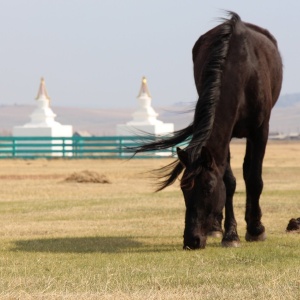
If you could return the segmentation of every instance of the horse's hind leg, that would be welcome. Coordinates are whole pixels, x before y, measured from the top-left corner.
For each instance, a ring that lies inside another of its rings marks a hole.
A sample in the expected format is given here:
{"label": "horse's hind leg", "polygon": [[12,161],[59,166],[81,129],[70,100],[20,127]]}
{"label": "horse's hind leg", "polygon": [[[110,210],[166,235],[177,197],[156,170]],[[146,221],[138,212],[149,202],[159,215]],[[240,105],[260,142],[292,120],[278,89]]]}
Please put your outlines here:
{"label": "horse's hind leg", "polygon": [[237,231],[237,225],[234,214],[233,205],[233,196],[235,192],[236,186],[236,180],[233,174],[230,164],[230,152],[228,155],[227,165],[225,173],[223,178],[226,188],[226,192],[225,215],[225,219],[224,226],[225,230],[222,241],[222,246],[227,247],[239,247],[240,243],[239,237]]}
{"label": "horse's hind leg", "polygon": [[263,241],[266,237],[265,233],[265,229],[261,222],[261,217],[262,215],[259,203],[261,193],[263,188],[262,171],[262,167],[265,151],[268,135],[268,126],[262,126],[251,139],[247,139],[246,153],[243,166],[243,173],[246,186],[246,209],[245,218],[247,225],[246,241]]}

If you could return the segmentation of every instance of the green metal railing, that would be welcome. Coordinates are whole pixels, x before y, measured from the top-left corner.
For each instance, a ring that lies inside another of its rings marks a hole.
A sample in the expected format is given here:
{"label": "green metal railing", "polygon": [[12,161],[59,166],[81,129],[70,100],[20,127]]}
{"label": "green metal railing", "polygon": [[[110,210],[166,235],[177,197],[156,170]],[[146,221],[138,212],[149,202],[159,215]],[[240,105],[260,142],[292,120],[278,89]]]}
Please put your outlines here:
{"label": "green metal railing", "polygon": [[[74,136],[72,137],[0,137],[0,159],[9,158],[23,158],[27,159],[44,158],[117,158],[128,158],[132,156],[132,152],[128,149],[141,145],[143,143],[153,141],[154,137],[121,136],[102,136],[84,137]],[[137,155],[136,158],[156,158],[170,156],[174,154],[175,149],[160,150],[159,152],[150,152]]]}

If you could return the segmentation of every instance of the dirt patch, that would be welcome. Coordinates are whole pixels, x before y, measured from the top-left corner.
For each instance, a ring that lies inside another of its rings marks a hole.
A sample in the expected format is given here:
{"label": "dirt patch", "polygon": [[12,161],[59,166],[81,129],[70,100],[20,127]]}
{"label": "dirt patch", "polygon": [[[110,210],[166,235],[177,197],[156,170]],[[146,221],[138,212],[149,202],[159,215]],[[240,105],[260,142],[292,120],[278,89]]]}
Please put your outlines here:
{"label": "dirt patch", "polygon": [[73,173],[64,180],[68,182],[87,183],[100,183],[104,184],[111,183],[110,181],[105,175],[97,173],[97,172],[86,170],[79,172],[75,172]]}
{"label": "dirt patch", "polygon": [[286,229],[287,232],[296,232],[300,233],[300,217],[296,219],[294,218],[293,218],[290,220]]}

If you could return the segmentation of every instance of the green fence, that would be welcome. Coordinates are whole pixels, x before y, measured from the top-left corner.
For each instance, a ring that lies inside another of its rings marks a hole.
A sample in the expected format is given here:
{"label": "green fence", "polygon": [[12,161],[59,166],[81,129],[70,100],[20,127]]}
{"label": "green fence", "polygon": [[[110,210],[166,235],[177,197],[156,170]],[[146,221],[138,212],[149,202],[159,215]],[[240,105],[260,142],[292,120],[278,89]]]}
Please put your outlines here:
{"label": "green fence", "polygon": [[[128,148],[137,146],[148,141],[153,141],[154,137],[120,136],[104,136],[82,137],[74,136],[72,137],[0,137],[0,159],[9,158],[23,158],[27,159],[40,158],[57,158],[61,157],[66,158],[130,158],[132,155]],[[161,150],[158,152],[152,152],[135,156],[137,158],[156,158],[170,156],[174,155],[174,148],[166,150]]]}

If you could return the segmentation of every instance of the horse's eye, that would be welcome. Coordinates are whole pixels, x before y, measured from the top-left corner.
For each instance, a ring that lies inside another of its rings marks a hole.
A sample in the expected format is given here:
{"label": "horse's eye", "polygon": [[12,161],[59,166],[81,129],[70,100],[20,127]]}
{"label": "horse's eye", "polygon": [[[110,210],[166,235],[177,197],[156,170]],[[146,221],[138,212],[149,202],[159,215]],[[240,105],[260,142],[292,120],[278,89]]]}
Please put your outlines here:
{"label": "horse's eye", "polygon": [[213,193],[214,187],[215,186],[213,181],[211,180],[207,182],[206,182],[205,186],[204,186],[202,191],[204,195],[208,196],[209,195]]}
{"label": "horse's eye", "polygon": [[211,192],[214,190],[210,189],[203,189],[202,192],[204,196],[208,196],[213,193]]}

